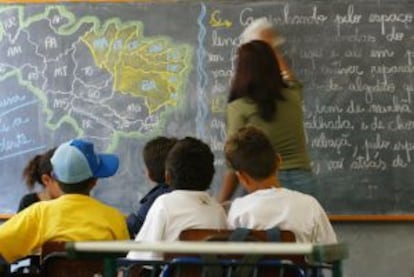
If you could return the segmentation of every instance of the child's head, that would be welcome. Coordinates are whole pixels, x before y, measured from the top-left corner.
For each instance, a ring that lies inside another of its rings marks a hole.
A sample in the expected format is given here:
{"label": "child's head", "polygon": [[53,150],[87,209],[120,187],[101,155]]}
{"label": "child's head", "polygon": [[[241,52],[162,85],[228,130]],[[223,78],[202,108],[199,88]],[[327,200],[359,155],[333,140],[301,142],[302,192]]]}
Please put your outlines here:
{"label": "child's head", "polygon": [[171,150],[168,155],[166,162],[166,172],[170,185],[175,189],[188,190],[203,191],[208,189],[212,180],[214,173],[214,156],[208,145],[198,139],[190,137],[186,137],[186,138],[179,140]]}
{"label": "child's head", "polygon": [[119,160],[117,156],[110,154],[96,154],[92,143],[79,139],[75,139],[59,146],[51,159],[51,163],[53,168],[53,176],[56,180],[64,193],[77,193],[88,194],[95,184],[97,179],[113,176],[116,172],[119,166]]}
{"label": "child's head", "polygon": [[174,138],[170,138],[159,136],[149,141],[145,146],[143,150],[143,156],[144,162],[148,171],[148,175],[151,180],[158,183],[165,183],[165,162],[168,154],[177,141],[178,140]]}
{"label": "child's head", "polygon": [[278,155],[271,143],[265,134],[257,128],[251,127],[246,127],[241,129],[226,141],[224,149],[226,159],[231,168],[237,172],[242,172],[249,175],[253,179],[258,181],[263,180],[275,174],[278,167],[277,159]]}

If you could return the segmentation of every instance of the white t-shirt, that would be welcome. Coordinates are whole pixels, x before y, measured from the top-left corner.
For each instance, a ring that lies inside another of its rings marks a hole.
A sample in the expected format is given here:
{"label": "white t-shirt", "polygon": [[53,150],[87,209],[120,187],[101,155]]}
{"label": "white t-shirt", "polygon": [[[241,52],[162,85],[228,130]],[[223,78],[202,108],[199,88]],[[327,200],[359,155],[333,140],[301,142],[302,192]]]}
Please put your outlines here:
{"label": "white t-shirt", "polygon": [[[175,190],[170,193],[162,195],[155,200],[148,213],[144,223],[140,231],[136,236],[135,241],[144,241],[148,242],[165,241],[173,241],[177,240],[181,231],[187,229],[207,228],[214,229],[226,229],[227,227],[225,211],[221,205],[212,197],[207,192],[201,191]],[[145,252],[138,252],[130,251],[126,258],[144,260],[157,260],[162,259],[162,255],[157,253]]]}
{"label": "white t-shirt", "polygon": [[240,198],[235,199],[230,208],[228,216],[228,223],[230,228],[242,227],[261,230],[268,229],[277,226],[283,230],[290,230],[295,234],[297,242],[308,243],[336,243],[337,239],[335,233],[325,212],[319,203],[314,197],[295,191],[284,188],[271,188],[269,189],[259,190]]}

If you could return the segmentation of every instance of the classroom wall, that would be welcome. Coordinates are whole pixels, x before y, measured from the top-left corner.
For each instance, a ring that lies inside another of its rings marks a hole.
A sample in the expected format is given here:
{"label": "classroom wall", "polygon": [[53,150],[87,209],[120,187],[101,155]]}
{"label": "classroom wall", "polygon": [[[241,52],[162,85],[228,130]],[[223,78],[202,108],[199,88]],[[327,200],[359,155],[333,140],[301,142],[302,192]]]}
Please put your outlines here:
{"label": "classroom wall", "polygon": [[380,277],[414,277],[414,223],[401,223],[395,222],[389,223],[367,222],[361,222],[349,223],[342,222],[340,223],[334,223],[334,227],[338,236],[339,240],[347,242],[350,250],[350,255],[344,265],[344,271],[347,277],[373,276]]}

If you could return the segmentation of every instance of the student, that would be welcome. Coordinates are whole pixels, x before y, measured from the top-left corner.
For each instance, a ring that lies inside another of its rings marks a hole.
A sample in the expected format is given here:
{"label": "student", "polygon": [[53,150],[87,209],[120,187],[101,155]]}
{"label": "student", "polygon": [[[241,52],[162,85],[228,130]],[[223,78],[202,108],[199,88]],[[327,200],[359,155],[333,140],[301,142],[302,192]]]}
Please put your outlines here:
{"label": "student", "polygon": [[310,243],[336,243],[337,239],[334,231],[324,210],[315,198],[309,195],[296,191],[284,188],[278,179],[277,174],[282,162],[280,156],[274,149],[270,141],[262,131],[253,127],[246,127],[231,136],[225,143],[225,155],[228,163],[234,171],[240,183],[249,194],[243,197],[235,199],[231,205],[228,216],[228,223],[231,228],[242,227],[253,229],[267,229],[277,226],[281,229],[294,232],[297,242]]}
{"label": "student", "polygon": [[29,193],[23,196],[19,204],[18,211],[20,211],[33,204],[40,201],[48,200],[56,198],[61,195],[61,191],[51,176],[52,166],[50,160],[56,148],[53,148],[43,153],[35,156],[30,160],[26,166],[23,171],[23,177],[27,186],[30,190],[34,189],[36,183],[40,184],[43,188],[43,190],[38,192]]}
{"label": "student", "polygon": [[0,257],[10,263],[31,253],[42,246],[46,241],[112,240],[125,240],[129,238],[124,216],[115,209],[89,197],[90,190],[97,184],[97,179],[111,176],[115,174],[119,165],[118,157],[110,154],[96,154],[92,143],[76,139],[58,146],[51,160],[53,171],[52,175],[63,192],[62,196],[56,199],[48,201],[42,201],[34,204],[14,216],[0,226]]}
{"label": "student", "polygon": [[171,191],[170,186],[165,183],[165,161],[168,153],[178,140],[174,138],[160,137],[156,137],[148,142],[143,149],[143,158],[147,171],[147,175],[150,180],[156,183],[156,184],[140,201],[141,206],[136,213],[132,213],[128,216],[127,221],[128,228],[131,238],[135,238],[136,235],[140,230],[143,224],[149,209],[158,197],[163,194]]}
{"label": "student", "polygon": [[[189,137],[186,137],[176,143],[167,156],[166,165],[166,182],[172,186],[173,191],[163,195],[156,199],[149,211],[145,221],[135,240],[140,241],[152,242],[161,241],[172,241],[177,240],[181,231],[186,229],[195,228],[213,228],[222,229],[227,227],[226,222],[226,216],[224,210],[220,204],[212,197],[206,191],[210,186],[214,173],[214,157],[208,145],[197,139]],[[131,259],[162,259],[161,255],[154,253],[130,252],[127,257]]]}

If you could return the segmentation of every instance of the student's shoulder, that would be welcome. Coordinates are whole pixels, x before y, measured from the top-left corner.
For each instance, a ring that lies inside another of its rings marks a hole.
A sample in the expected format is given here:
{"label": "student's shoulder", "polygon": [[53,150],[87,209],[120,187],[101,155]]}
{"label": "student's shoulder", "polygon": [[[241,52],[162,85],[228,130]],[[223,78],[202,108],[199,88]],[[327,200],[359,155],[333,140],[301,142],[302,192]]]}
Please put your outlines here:
{"label": "student's shoulder", "polygon": [[38,193],[31,193],[24,195],[21,199],[19,204],[18,211],[20,211],[30,206],[35,203],[39,202],[40,200],[37,194]]}
{"label": "student's shoulder", "polygon": [[38,197],[37,193],[27,193],[29,194],[25,194],[21,199],[21,202],[27,202],[34,203],[40,201],[39,197]]}
{"label": "student's shoulder", "polygon": [[[107,214],[109,218],[110,216],[114,217],[123,218],[121,219],[125,220],[125,215],[122,214],[121,211],[113,206],[107,204],[91,197],[88,197],[90,202],[90,206],[89,207],[95,211],[96,211],[100,213]],[[92,207],[93,204],[93,209]]]}
{"label": "student's shoulder", "polygon": [[174,205],[178,202],[177,198],[175,194],[172,193],[175,191],[171,191],[167,193],[163,193],[158,195],[151,200],[152,201],[151,205],[151,209],[162,209],[169,206]]}
{"label": "student's shoulder", "polygon": [[309,194],[304,193],[296,190],[289,190],[291,189],[284,188],[284,191],[289,194],[290,194],[292,198],[296,199],[297,201],[301,201],[309,203],[319,203],[317,199],[313,196]]}
{"label": "student's shoulder", "polygon": [[235,198],[232,202],[231,205],[231,207],[245,207],[250,203],[255,200],[256,196],[256,194],[255,193],[251,193],[249,194]]}
{"label": "student's shoulder", "polygon": [[159,184],[158,184],[149,191],[141,200],[141,204],[149,201],[152,202],[157,198],[162,195],[171,191],[171,189],[168,185],[161,183]]}

